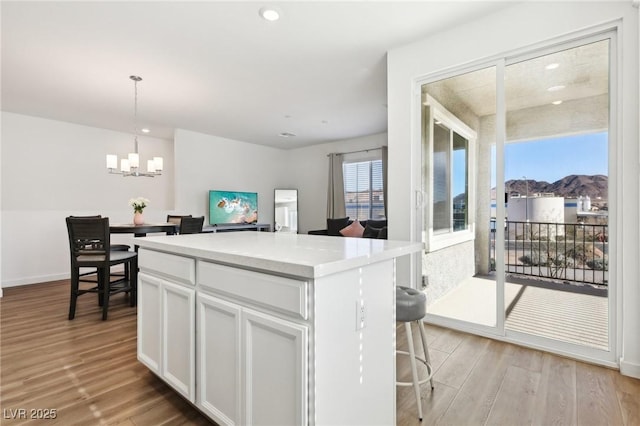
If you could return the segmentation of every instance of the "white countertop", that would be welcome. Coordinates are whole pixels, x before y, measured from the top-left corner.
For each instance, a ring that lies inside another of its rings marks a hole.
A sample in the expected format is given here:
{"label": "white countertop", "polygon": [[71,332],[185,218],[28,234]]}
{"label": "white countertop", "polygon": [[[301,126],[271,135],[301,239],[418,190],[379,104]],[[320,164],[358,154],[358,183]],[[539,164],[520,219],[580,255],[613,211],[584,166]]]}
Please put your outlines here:
{"label": "white countertop", "polygon": [[135,243],[141,247],[192,257],[220,262],[240,267],[282,273],[307,278],[316,278],[421,251],[423,247],[422,243],[415,242],[358,238],[244,231],[244,232],[208,233],[197,234],[142,237],[135,238]]}

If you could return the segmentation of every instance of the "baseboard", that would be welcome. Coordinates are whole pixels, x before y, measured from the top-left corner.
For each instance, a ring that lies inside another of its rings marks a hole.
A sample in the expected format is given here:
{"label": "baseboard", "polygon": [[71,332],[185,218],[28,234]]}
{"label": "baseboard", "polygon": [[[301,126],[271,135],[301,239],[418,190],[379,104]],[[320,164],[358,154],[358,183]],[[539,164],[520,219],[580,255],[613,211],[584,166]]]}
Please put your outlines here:
{"label": "baseboard", "polygon": [[45,282],[56,281],[70,278],[69,272],[66,273],[58,274],[42,275],[44,276],[27,277],[14,280],[10,280],[2,282],[2,288],[12,287],[40,283]]}
{"label": "baseboard", "polygon": [[620,373],[623,375],[633,377],[640,379],[640,364],[635,364],[627,362],[622,358],[620,360]]}

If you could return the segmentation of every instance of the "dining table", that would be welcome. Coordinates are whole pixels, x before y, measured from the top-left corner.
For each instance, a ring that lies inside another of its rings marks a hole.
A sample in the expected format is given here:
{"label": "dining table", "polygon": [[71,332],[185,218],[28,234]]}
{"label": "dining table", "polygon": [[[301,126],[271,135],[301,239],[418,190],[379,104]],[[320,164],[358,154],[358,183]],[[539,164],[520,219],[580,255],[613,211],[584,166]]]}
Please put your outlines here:
{"label": "dining table", "polygon": [[166,233],[166,235],[175,235],[179,225],[177,224],[165,222],[166,223],[147,223],[139,225],[131,223],[125,224],[110,224],[110,233],[115,234],[134,234],[135,237],[143,237],[147,235],[147,233]]}

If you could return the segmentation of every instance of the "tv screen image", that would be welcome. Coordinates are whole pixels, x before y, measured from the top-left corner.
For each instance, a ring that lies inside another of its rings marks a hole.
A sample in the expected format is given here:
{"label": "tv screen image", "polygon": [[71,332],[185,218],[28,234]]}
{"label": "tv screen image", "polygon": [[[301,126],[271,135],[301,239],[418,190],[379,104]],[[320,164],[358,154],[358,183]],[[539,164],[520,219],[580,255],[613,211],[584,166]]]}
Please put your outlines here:
{"label": "tv screen image", "polygon": [[258,194],[254,192],[249,192],[227,191],[211,190],[209,193],[209,222],[211,225],[224,224],[236,224],[257,223],[258,219],[258,203],[257,198]]}

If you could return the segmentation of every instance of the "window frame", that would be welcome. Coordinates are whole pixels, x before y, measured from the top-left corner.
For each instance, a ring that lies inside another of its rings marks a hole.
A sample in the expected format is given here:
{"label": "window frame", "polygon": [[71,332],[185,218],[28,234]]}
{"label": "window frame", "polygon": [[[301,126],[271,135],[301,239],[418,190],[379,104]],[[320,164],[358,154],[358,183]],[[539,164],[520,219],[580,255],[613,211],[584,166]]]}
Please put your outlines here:
{"label": "window frame", "polygon": [[[353,220],[358,219],[359,221],[368,220],[385,220],[386,216],[375,218],[370,217],[362,219],[356,217],[352,217],[348,215],[347,206],[348,203],[347,198],[346,179],[345,166],[348,164],[369,162],[369,192],[370,196],[369,211],[369,217],[373,213],[372,184],[372,162],[377,161],[383,161],[381,153],[376,151],[375,153],[373,149],[360,152],[345,154],[342,162],[343,172],[344,197],[345,203],[345,212],[349,218]],[[384,178],[382,175],[382,192],[384,197]],[[384,173],[382,166],[381,173]],[[383,207],[385,202],[383,198]]]}
{"label": "window frame", "polygon": [[[422,150],[423,156],[422,163],[427,172],[422,183],[425,202],[424,207],[425,212],[423,233],[426,252],[431,252],[462,243],[475,240],[475,200],[476,196],[475,179],[475,167],[477,143],[477,133],[445,108],[427,93],[423,107],[422,121],[428,121],[427,125],[423,125],[421,144],[429,144]],[[451,177],[453,170],[453,153],[452,136],[449,142],[449,186],[447,190],[450,206],[449,230],[434,232],[433,222],[434,214],[433,196],[434,192],[434,159],[432,134],[435,121],[439,121],[443,126],[449,129],[451,136],[454,131],[468,141],[468,156],[466,160],[467,164],[467,221],[468,225],[466,229],[454,231],[454,220],[453,197],[451,193]]]}

